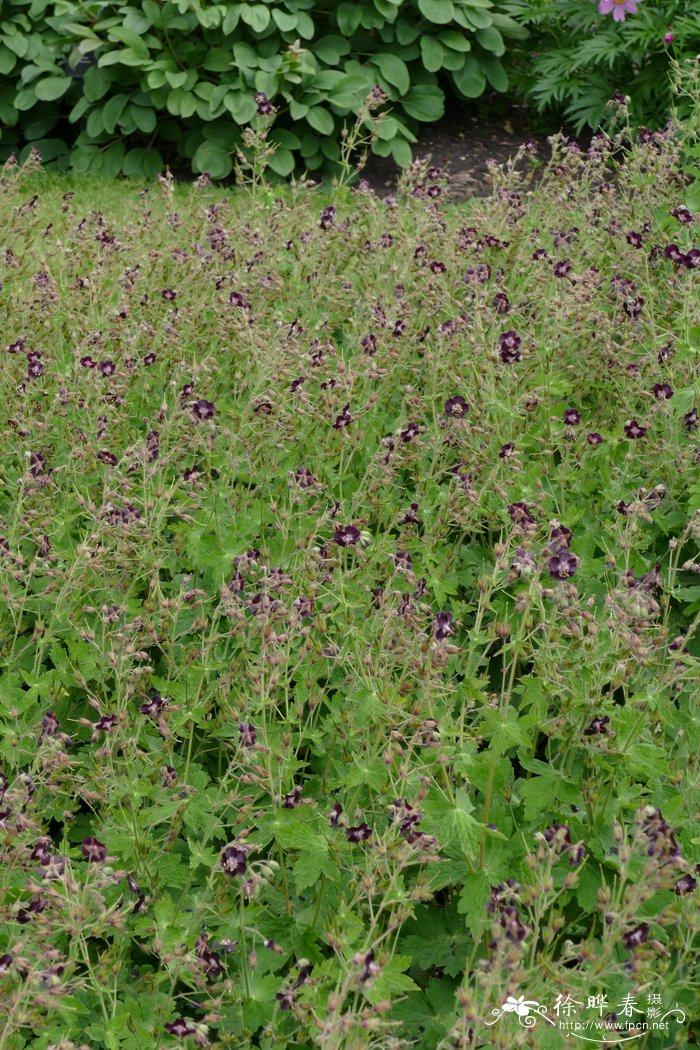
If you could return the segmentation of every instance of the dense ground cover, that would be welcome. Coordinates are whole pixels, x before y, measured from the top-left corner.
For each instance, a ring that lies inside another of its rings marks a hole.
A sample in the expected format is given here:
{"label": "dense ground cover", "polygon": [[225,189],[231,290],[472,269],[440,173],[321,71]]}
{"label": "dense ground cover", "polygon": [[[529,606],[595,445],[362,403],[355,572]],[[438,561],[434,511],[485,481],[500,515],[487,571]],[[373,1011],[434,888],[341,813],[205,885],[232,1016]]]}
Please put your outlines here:
{"label": "dense ground cover", "polygon": [[511,995],[547,1005],[550,1017],[567,998],[613,1026],[680,1008],[686,1019],[631,1043],[660,1050],[694,1041],[698,726],[692,695],[698,669],[698,233],[673,137],[648,134],[615,172],[606,139],[595,139],[588,154],[557,141],[545,179],[531,192],[525,175],[494,171],[494,196],[465,208],[443,206],[439,172],[409,170],[395,200],[346,189],[330,200],[311,187],[232,194],[210,187],[134,186],[53,179],[32,167],[5,170],[0,185],[2,310],[0,736],[0,990],[5,1008],[2,1048],[175,1046],[341,1048],[564,1046],[565,1033],[522,1009],[493,1014]]}

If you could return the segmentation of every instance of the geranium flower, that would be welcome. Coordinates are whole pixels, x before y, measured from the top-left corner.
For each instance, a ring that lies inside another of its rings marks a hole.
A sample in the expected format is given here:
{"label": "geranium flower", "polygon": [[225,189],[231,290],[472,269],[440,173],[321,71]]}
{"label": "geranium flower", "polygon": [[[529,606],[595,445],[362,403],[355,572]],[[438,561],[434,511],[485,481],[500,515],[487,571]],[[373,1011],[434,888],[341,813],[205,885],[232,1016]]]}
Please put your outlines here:
{"label": "geranium flower", "polygon": [[598,7],[599,13],[605,15],[613,13],[613,19],[617,22],[623,22],[627,14],[636,14],[638,0],[600,0]]}

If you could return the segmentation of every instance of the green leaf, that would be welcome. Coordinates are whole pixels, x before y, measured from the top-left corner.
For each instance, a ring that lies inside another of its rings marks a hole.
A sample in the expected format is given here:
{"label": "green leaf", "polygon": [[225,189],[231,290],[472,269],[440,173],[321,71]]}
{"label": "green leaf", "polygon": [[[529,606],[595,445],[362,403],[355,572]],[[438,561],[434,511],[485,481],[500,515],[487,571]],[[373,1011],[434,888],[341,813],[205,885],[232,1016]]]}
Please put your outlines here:
{"label": "green leaf", "polygon": [[296,26],[296,15],[288,13],[280,8],[274,7],[271,13],[272,17],[279,29],[283,32],[291,32]]}
{"label": "green leaf", "polygon": [[145,134],[150,134],[155,130],[157,121],[155,110],[141,106],[129,105],[129,114],[137,128]]}
{"label": "green leaf", "polygon": [[442,68],[444,59],[444,50],[439,40],[429,36],[425,36],[421,38],[420,48],[423,64],[426,70],[430,72],[436,72]]}
{"label": "green leaf", "polygon": [[36,98],[41,101],[53,101],[63,96],[71,85],[72,79],[68,77],[58,77],[48,77],[35,83],[33,87]]}
{"label": "green leaf", "polygon": [[462,69],[450,74],[452,82],[459,93],[468,98],[476,98],[482,94],[486,85],[486,78],[478,60],[471,55],[467,55]]}
{"label": "green leaf", "polygon": [[199,146],[194,155],[192,163],[194,171],[208,174],[214,179],[225,178],[232,170],[233,166],[231,158],[226,150],[212,142],[206,141]]}
{"label": "green leaf", "polygon": [[421,121],[432,121],[440,119],[444,112],[444,94],[439,87],[432,85],[414,85],[409,92],[401,101],[402,107],[409,116]]}
{"label": "green leaf", "polygon": [[351,36],[356,31],[360,24],[362,19],[362,7],[356,3],[341,3],[336,12],[336,16],[338,27],[343,35],[347,37]]}
{"label": "green leaf", "polygon": [[104,128],[110,135],[113,134],[119,119],[128,102],[128,96],[124,94],[118,94],[110,97],[102,109],[102,123]]}
{"label": "green leaf", "polygon": [[257,109],[254,99],[251,95],[241,91],[229,91],[224,98],[224,104],[229,113],[233,116],[237,124],[242,125],[248,124],[255,116]]}
{"label": "green leaf", "polygon": [[319,106],[314,106],[309,109],[306,118],[310,126],[316,131],[323,135],[330,135],[334,133],[335,127],[335,123],[331,114],[326,110]]}
{"label": "green leaf", "polygon": [[10,73],[14,67],[17,61],[17,56],[2,44],[0,44],[0,75],[6,75]]}
{"label": "green leaf", "polygon": [[480,64],[490,83],[495,90],[503,92],[507,90],[509,83],[508,74],[499,59],[490,55],[482,55],[480,58]]}
{"label": "green leaf", "polygon": [[407,94],[410,87],[410,78],[407,66],[398,56],[390,53],[380,53],[372,56],[370,63],[378,68],[383,78],[391,85],[397,88],[401,95]]}
{"label": "green leaf", "polygon": [[471,43],[465,34],[455,30],[445,30],[440,32],[437,38],[443,45],[455,51],[465,53],[471,51]]}
{"label": "green leaf", "polygon": [[505,45],[501,33],[493,25],[476,31],[476,38],[479,44],[487,51],[497,56],[502,56],[505,52]]}
{"label": "green leaf", "polygon": [[269,10],[265,5],[261,4],[250,5],[246,4],[242,4],[240,10],[241,19],[257,33],[261,33],[265,31],[270,23],[271,16]]}
{"label": "green leaf", "polygon": [[291,151],[282,148],[275,151],[268,161],[270,168],[277,174],[281,176],[287,176],[294,170],[295,164],[294,156]]}
{"label": "green leaf", "polygon": [[391,149],[391,154],[399,167],[404,168],[411,164],[413,156],[410,144],[403,137],[398,137],[392,142]]}
{"label": "green leaf", "polygon": [[452,0],[418,0],[418,7],[421,13],[424,17],[432,22],[439,24],[447,24],[453,20],[455,13],[455,7]]}

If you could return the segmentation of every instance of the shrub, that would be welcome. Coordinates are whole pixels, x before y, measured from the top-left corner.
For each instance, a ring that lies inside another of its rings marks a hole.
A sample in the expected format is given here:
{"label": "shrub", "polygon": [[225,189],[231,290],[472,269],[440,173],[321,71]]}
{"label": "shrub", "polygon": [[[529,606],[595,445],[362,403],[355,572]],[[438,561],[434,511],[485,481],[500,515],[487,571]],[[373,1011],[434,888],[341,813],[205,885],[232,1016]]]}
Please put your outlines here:
{"label": "shrub", "polygon": [[465,99],[479,96],[488,85],[503,91],[508,82],[501,60],[508,40],[525,36],[524,31],[491,0],[368,0],[322,5],[309,0],[215,4],[190,0],[144,1],[128,4],[12,0],[4,5],[5,20],[0,27],[0,72],[4,77],[0,106],[5,157],[24,143],[34,143],[45,159],[82,172],[152,176],[163,168],[163,155],[180,157],[196,171],[221,179],[231,172],[242,129],[256,116],[255,93],[264,93],[278,110],[273,140],[278,148],[270,168],[283,177],[298,167],[315,170],[338,163],[344,124],[358,112],[375,85],[382,87],[392,107],[372,143],[375,154],[392,156],[401,165],[409,164],[419,122],[436,120],[442,115],[445,85]]}
{"label": "shrub", "polygon": [[577,129],[608,127],[612,115],[607,103],[614,94],[628,95],[631,101],[630,116],[634,124],[661,128],[671,114],[673,98],[672,64],[694,62],[700,50],[700,21],[695,10],[684,0],[638,0],[637,13],[628,13],[623,22],[617,22],[608,14],[601,14],[594,0],[509,0],[507,6],[510,14],[531,31],[527,46],[514,53],[509,67],[515,87],[540,111],[555,114]]}

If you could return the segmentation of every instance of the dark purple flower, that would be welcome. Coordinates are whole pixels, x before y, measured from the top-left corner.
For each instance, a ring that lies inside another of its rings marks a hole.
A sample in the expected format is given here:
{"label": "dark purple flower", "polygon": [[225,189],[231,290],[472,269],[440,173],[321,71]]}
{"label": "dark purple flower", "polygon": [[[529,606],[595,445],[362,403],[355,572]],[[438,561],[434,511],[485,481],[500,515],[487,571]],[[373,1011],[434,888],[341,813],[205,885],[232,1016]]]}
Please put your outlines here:
{"label": "dark purple flower", "polygon": [[646,943],[649,936],[650,928],[648,924],[643,922],[632,930],[624,934],[622,938],[625,948],[631,950]]}
{"label": "dark purple flower", "polygon": [[444,610],[438,613],[433,623],[433,628],[434,634],[437,640],[443,640],[454,633],[453,620],[452,614]]}
{"label": "dark purple flower", "polygon": [[155,363],[156,359],[156,355],[154,352],[150,352],[145,354],[142,360],[145,366],[150,366]]}
{"label": "dark purple flower", "polygon": [[420,432],[420,428],[416,422],[410,422],[405,429],[399,433],[399,438],[405,443],[410,443]]}
{"label": "dark purple flower", "polygon": [[563,551],[548,560],[548,565],[549,573],[554,578],[560,580],[566,580],[575,574],[579,563],[579,558],[574,554],[568,551]]}
{"label": "dark purple flower", "polygon": [[229,876],[240,875],[245,873],[247,862],[247,850],[235,845],[226,846],[221,852],[220,857],[220,862],[223,869]]}
{"label": "dark purple flower", "polygon": [[257,92],[253,97],[257,107],[257,114],[264,116],[269,115],[277,111],[269,99],[266,93],[262,92]]}
{"label": "dark purple flower", "polygon": [[4,975],[12,964],[14,957],[9,953],[4,953],[0,958],[0,976]]}
{"label": "dark purple flower", "polygon": [[531,258],[535,261],[548,258],[548,253],[543,247],[536,249]]}
{"label": "dark purple flower", "polygon": [[535,519],[532,514],[530,506],[522,501],[517,501],[508,505],[507,510],[513,524],[525,524],[529,525],[535,523]]}
{"label": "dark purple flower", "polygon": [[513,456],[515,452],[515,444],[512,442],[508,442],[501,446],[498,455],[500,459],[504,459],[509,458]]}
{"label": "dark purple flower", "polygon": [[180,1017],[174,1021],[165,1023],[164,1028],[168,1033],[178,1037],[184,1037],[189,1035],[196,1034],[197,1030],[195,1026],[190,1023],[184,1018]]}
{"label": "dark purple flower", "polygon": [[610,730],[609,729],[610,720],[609,716],[596,716],[591,722],[583,731],[583,735],[589,736],[604,735],[609,735]]}
{"label": "dark purple flower", "polygon": [[401,521],[401,524],[420,524],[420,520],[418,516],[419,507],[419,503],[412,503]]}
{"label": "dark purple flower", "polygon": [[657,400],[667,400],[673,397],[673,388],[667,383],[656,383],[653,387],[653,394]]}
{"label": "dark purple flower", "polygon": [[571,834],[568,825],[556,823],[546,828],[543,834],[545,841],[550,844],[554,844],[557,848],[557,852],[561,853],[571,845]]}
{"label": "dark purple flower", "polygon": [[694,406],[690,411],[683,415],[683,422],[686,428],[689,430],[695,429],[698,424],[699,415],[697,406]]}
{"label": "dark purple flower", "polygon": [[513,943],[519,943],[523,941],[527,935],[528,931],[526,926],[522,923],[518,909],[515,905],[508,905],[500,908],[499,922],[505,933],[506,938]]}
{"label": "dark purple flower", "polygon": [[556,554],[569,548],[573,537],[572,530],[556,521],[551,524],[549,549],[551,554]]}
{"label": "dark purple flower", "polygon": [[283,1011],[287,1011],[291,1009],[295,1001],[295,998],[291,990],[284,990],[275,994],[275,998],[279,1005],[279,1009]]}
{"label": "dark purple flower", "polygon": [[575,408],[568,408],[563,415],[563,421],[567,426],[571,426],[579,424],[581,420],[581,414],[579,410]]}
{"label": "dark purple flower", "polygon": [[251,748],[255,745],[257,736],[255,728],[249,723],[239,723],[239,730],[240,742],[243,747]]}
{"label": "dark purple flower", "polygon": [[676,243],[671,243],[664,248],[664,256],[675,264],[682,264],[685,258],[684,254]]}
{"label": "dark purple flower", "polygon": [[105,463],[109,466],[116,466],[119,461],[109,450],[108,448],[102,448],[98,454],[98,459],[103,463]]}
{"label": "dark purple flower", "polygon": [[693,217],[691,213],[686,207],[681,205],[671,210],[671,215],[682,223],[688,225],[693,223]]}
{"label": "dark purple flower", "polygon": [[333,429],[339,430],[348,426],[352,421],[352,417],[349,403],[346,403],[341,412],[336,418],[333,424]]}
{"label": "dark purple flower", "polygon": [[633,231],[631,231],[626,234],[626,239],[628,244],[635,248],[639,249],[643,247],[643,239],[641,233]]}
{"label": "dark purple flower", "polygon": [[624,432],[627,437],[633,440],[639,439],[645,436],[647,432],[647,428],[639,424],[636,419],[633,419],[624,425]]}
{"label": "dark purple flower", "polygon": [[673,892],[679,896],[688,894],[694,891],[697,887],[697,881],[691,874],[685,874],[677,880],[673,888]]}
{"label": "dark purple flower", "polygon": [[300,804],[303,791],[303,788],[299,785],[295,785],[292,790],[283,796],[282,807],[290,809],[296,808]]}
{"label": "dark purple flower", "polygon": [[587,435],[586,440],[588,444],[593,445],[598,445],[603,442],[603,438],[601,434],[597,432],[592,432]]}
{"label": "dark purple flower", "polygon": [[140,705],[140,712],[151,717],[158,717],[167,707],[169,703],[168,699],[163,697],[154,692],[149,699]]}
{"label": "dark purple flower", "polygon": [[80,358],[80,366],[86,368],[91,369],[96,367],[96,363],[93,358],[89,355],[85,355]]}
{"label": "dark purple flower", "polygon": [[81,851],[83,856],[90,862],[97,863],[104,862],[107,855],[106,846],[94,837],[90,836],[83,839],[81,846]]}
{"label": "dark purple flower", "polygon": [[361,343],[364,353],[370,356],[375,356],[377,349],[377,340],[375,334],[368,334],[362,338]]}
{"label": "dark purple flower", "polygon": [[446,400],[444,406],[444,410],[447,417],[454,418],[462,418],[467,414],[469,407],[464,397],[457,395]]}
{"label": "dark purple flower", "polygon": [[510,311],[510,303],[507,294],[502,291],[498,291],[495,295],[492,301],[492,304],[498,314],[507,315]]}
{"label": "dark purple flower", "polygon": [[372,836],[373,832],[366,823],[361,823],[360,825],[353,827],[348,827],[346,830],[346,836],[349,842],[355,843],[359,843],[368,839]]}
{"label": "dark purple flower", "polygon": [[356,545],[360,540],[361,534],[359,529],[352,525],[338,526],[334,531],[333,539],[339,546],[346,547]]}
{"label": "dark purple flower", "polygon": [[36,898],[26,907],[20,907],[17,916],[17,921],[21,924],[28,924],[34,915],[42,913],[46,908],[46,902],[40,898]]}
{"label": "dark purple flower", "polygon": [[20,338],[13,342],[8,345],[7,349],[10,354],[14,354],[19,352],[23,352],[25,348],[25,343],[24,339]]}
{"label": "dark purple flower", "polygon": [[41,722],[42,731],[40,736],[53,737],[58,733],[59,727],[59,722],[54,712],[48,711]]}
{"label": "dark purple flower", "polygon": [[164,288],[161,293],[162,298],[167,301],[172,301],[177,297],[177,292],[170,288]]}
{"label": "dark purple flower", "polygon": [[328,822],[331,827],[337,827],[340,817],[343,812],[343,808],[341,804],[336,801],[333,806],[330,814],[328,818]]}
{"label": "dark purple flower", "polygon": [[214,416],[216,409],[214,402],[204,399],[199,399],[192,407],[193,414],[200,420],[209,420]]}
{"label": "dark purple flower", "polygon": [[335,225],[335,207],[331,206],[323,208],[319,223],[320,229],[326,229]]}
{"label": "dark purple flower", "polygon": [[440,261],[432,260],[429,265],[431,272],[436,273],[446,273],[447,268],[444,262]]}
{"label": "dark purple flower", "polygon": [[513,363],[521,360],[522,355],[519,350],[521,343],[521,338],[514,330],[510,330],[501,334],[499,337],[501,359],[505,363]]}
{"label": "dark purple flower", "polygon": [[571,270],[572,267],[569,258],[556,263],[553,269],[554,277],[561,278],[567,276]]}

